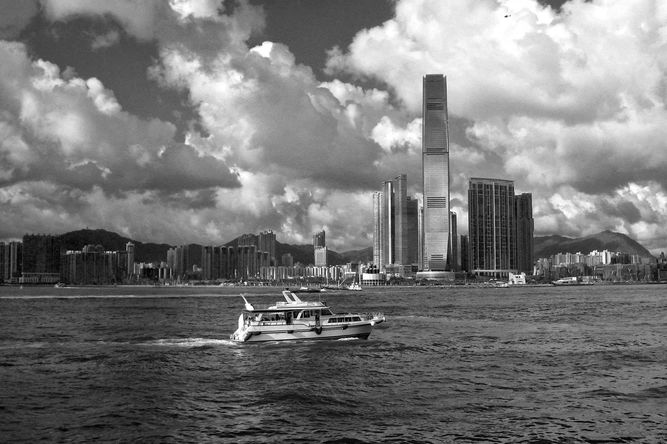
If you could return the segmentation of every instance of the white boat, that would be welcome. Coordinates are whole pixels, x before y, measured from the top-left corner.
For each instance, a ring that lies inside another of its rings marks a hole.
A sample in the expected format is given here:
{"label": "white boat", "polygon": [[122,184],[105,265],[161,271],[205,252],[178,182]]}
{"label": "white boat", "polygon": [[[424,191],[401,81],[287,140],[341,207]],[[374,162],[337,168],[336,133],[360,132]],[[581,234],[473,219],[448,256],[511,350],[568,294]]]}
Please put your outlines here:
{"label": "white boat", "polygon": [[362,288],[360,284],[356,282],[354,282],[348,286],[347,289],[351,291],[362,291]]}
{"label": "white boat", "polygon": [[369,314],[352,313],[340,314],[334,314],[325,303],[318,301],[303,301],[295,294],[285,289],[282,293],[285,300],[265,308],[256,308],[241,294],[245,302],[245,308],[238,319],[238,328],[229,338],[237,342],[259,342],[297,340],[356,338],[367,339],[375,325],[385,321],[385,317],[381,313]]}

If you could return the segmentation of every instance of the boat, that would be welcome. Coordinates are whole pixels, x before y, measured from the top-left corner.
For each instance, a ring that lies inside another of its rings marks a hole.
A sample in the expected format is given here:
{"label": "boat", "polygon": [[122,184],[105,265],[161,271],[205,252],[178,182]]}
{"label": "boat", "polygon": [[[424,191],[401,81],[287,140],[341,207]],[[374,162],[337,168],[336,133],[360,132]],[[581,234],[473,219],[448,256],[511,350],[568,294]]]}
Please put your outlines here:
{"label": "boat", "polygon": [[322,301],[303,301],[293,292],[286,289],[282,293],[284,300],[265,308],[256,307],[247,301],[245,295],[241,295],[245,303],[245,307],[238,319],[238,325],[236,331],[229,337],[233,341],[242,343],[253,342],[335,339],[350,338],[368,339],[373,327],[385,321],[383,313],[354,313],[336,314]]}
{"label": "boat", "polygon": [[301,286],[300,288],[294,291],[294,293],[319,293],[321,290],[321,288],[309,287],[305,286]]}
{"label": "boat", "polygon": [[579,284],[577,277],[565,277],[567,278],[563,278],[553,281],[552,284],[556,286],[560,286],[577,285]]}
{"label": "boat", "polygon": [[347,289],[351,291],[362,291],[362,288],[360,284],[356,282],[354,282],[348,286]]}

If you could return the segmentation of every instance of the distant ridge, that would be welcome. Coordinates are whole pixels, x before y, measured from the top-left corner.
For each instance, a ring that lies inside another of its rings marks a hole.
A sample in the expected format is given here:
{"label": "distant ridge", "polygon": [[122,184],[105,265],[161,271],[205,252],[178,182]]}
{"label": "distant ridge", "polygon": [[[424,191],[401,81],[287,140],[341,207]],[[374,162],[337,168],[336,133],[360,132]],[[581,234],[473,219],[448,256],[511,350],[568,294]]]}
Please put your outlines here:
{"label": "distant ridge", "polygon": [[587,254],[594,250],[600,251],[605,250],[639,255],[640,257],[653,258],[650,252],[640,244],[624,234],[607,230],[602,232],[581,238],[570,238],[556,235],[534,238],[534,252],[535,258],[542,258],[551,256],[560,253],[580,253]]}
{"label": "distant ridge", "polygon": [[[82,229],[63,234],[59,236],[66,250],[80,250],[86,245],[102,245],[106,250],[117,251],[125,250],[127,242],[132,242],[135,246],[135,261],[140,262],[159,262],[166,261],[168,249],[175,246],[167,244],[145,243],[133,240],[103,229]],[[299,262],[305,265],[312,264],[314,260],[314,251],[312,245],[291,245],[276,241],[276,260],[280,264],[282,254],[291,253],[295,264]],[[365,249],[339,253],[329,249],[327,259],[329,265],[343,265],[349,262],[370,262],[372,258],[372,246]],[[239,237],[220,245],[237,245]],[[194,263],[201,265],[196,252]],[[201,244],[190,244],[198,248],[201,252]]]}
{"label": "distant ridge", "polygon": [[80,250],[86,245],[101,245],[105,250],[116,251],[125,251],[127,242],[132,242],[135,246],[135,262],[157,262],[166,261],[167,252],[172,246],[166,244],[144,243],[120,236],[119,234],[101,229],[83,229],[66,233],[59,236],[66,250]]}

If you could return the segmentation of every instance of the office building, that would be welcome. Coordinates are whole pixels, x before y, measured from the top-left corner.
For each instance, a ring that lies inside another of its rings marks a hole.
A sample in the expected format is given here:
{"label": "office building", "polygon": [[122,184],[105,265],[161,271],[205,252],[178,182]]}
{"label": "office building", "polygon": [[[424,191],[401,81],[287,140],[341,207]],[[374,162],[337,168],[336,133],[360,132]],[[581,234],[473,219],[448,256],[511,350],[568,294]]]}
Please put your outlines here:
{"label": "office building", "polygon": [[517,241],[516,252],[517,259],[516,264],[519,272],[532,273],[534,262],[534,224],[532,206],[532,193],[524,193],[519,195],[515,196],[516,243]]}
{"label": "office building", "polygon": [[497,277],[508,277],[509,273],[517,273],[516,258],[516,229],[515,218],[514,185],[512,181],[508,180],[480,178],[471,178],[469,182],[468,199],[469,237],[469,271],[476,274]]}
{"label": "office building", "polygon": [[404,173],[391,180],[382,182],[382,191],[373,194],[374,233],[373,238],[373,261],[381,271],[389,265],[409,265],[418,263],[419,227],[418,216],[418,201],[407,196],[407,177]]}
{"label": "office building", "polygon": [[325,231],[323,230],[318,232],[313,235],[314,259],[314,264],[316,267],[327,266],[327,255],[326,238]]}
{"label": "office building", "polygon": [[442,74],[428,75],[423,78],[423,109],[422,142],[423,202],[423,258],[422,269],[430,271],[443,271],[448,269],[447,259],[450,248],[450,215],[449,202],[450,198],[449,159],[449,145],[446,78]]}

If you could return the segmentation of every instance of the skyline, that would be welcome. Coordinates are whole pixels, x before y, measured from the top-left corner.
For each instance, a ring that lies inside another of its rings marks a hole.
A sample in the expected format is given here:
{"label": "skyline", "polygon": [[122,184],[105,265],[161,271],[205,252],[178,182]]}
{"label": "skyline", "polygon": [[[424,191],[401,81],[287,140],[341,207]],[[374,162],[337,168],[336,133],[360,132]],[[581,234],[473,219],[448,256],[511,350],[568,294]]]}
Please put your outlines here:
{"label": "skyline", "polygon": [[[467,234],[467,182],[472,176],[513,180],[518,193],[532,192],[536,236],[557,234],[576,238],[608,229],[629,235],[656,255],[667,249],[667,199],[665,162],[667,7],[648,0],[619,5],[610,1],[564,2],[558,11],[535,1],[428,1],[318,2],[227,2],[205,1],[42,1],[2,2],[4,13],[0,24],[0,240],[16,240],[26,233],[62,233],[90,226],[110,230],[136,240],[173,244],[222,242],[248,232],[271,230],[282,235],[281,242],[307,244],[314,233],[325,229],[330,247],[340,252],[373,245],[373,194],[387,178],[408,174],[407,195],[421,194],[421,80],[424,75],[442,73],[448,80],[452,211],[457,213],[459,234]],[[328,20],[316,16],[326,8],[338,12]]]}

